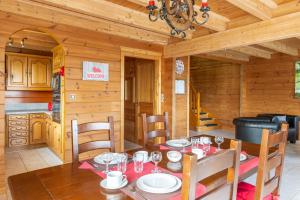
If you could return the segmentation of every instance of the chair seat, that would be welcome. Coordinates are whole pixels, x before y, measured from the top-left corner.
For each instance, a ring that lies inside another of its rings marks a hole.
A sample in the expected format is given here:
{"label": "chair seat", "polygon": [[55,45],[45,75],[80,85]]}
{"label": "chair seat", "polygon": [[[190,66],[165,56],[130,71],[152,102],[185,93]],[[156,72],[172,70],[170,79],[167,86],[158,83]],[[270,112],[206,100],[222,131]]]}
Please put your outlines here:
{"label": "chair seat", "polygon": [[[255,186],[251,184],[245,182],[241,182],[238,184],[237,199],[238,200],[254,200],[255,194]],[[279,198],[274,196],[271,195],[273,194],[270,194],[265,197],[264,196],[264,200],[279,200]]]}

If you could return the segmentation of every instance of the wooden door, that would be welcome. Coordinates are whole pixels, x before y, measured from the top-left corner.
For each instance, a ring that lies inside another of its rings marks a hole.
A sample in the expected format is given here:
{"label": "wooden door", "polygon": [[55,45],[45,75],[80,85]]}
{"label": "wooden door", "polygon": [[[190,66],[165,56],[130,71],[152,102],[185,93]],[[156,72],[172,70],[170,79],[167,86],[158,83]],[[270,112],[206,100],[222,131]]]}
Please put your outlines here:
{"label": "wooden door", "polygon": [[53,123],[53,149],[58,156],[61,157],[62,157],[63,152],[62,143],[62,139],[61,126],[58,124],[54,122]]}
{"label": "wooden door", "polygon": [[8,75],[7,80],[7,89],[10,90],[21,90],[25,88],[27,88],[27,56],[15,55],[7,55],[6,64],[7,71]]}
{"label": "wooden door", "polygon": [[31,118],[30,121],[30,144],[35,144],[44,143],[45,141],[45,123],[43,118]]}
{"label": "wooden door", "polygon": [[51,60],[50,58],[32,57],[28,57],[28,87],[31,88],[39,89],[43,90],[47,89],[51,90]]}
{"label": "wooden door", "polygon": [[[135,104],[135,115],[136,133],[138,140],[138,144],[143,144],[142,122],[141,113],[145,113],[148,115],[153,115],[154,89],[154,78],[155,62],[152,60],[137,59],[136,62],[136,79],[135,94],[136,92],[135,99],[136,97]],[[149,128],[152,129],[152,125],[150,125]]]}

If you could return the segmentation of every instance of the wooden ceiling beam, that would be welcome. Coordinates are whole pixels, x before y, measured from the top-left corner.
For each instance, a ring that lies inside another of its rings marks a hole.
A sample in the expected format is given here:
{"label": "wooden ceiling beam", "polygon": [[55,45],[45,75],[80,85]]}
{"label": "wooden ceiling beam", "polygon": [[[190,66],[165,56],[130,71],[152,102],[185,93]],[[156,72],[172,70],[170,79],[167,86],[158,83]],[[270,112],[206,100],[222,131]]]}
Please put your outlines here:
{"label": "wooden ceiling beam", "polygon": [[273,42],[262,43],[258,45],[265,47],[266,48],[267,48],[283,53],[294,56],[298,56],[299,55],[298,48],[292,46],[283,41],[271,41]]}
{"label": "wooden ceiling beam", "polygon": [[[210,11],[209,14],[210,14],[210,18],[209,18],[208,22],[203,25],[202,26],[209,29],[216,31],[223,31],[227,29],[227,24],[230,20],[227,18],[223,16],[212,11]],[[127,0],[129,1],[146,7],[148,5],[148,1],[150,0]],[[199,22],[203,19],[202,18],[201,15],[198,15],[197,18]],[[201,8],[197,5],[195,5],[194,7],[197,11]]]}
{"label": "wooden ceiling beam", "polygon": [[298,0],[294,0],[283,4],[280,4],[276,9],[272,10],[272,15],[273,17],[277,17],[289,14],[291,13],[300,12],[300,1]]}
{"label": "wooden ceiling beam", "polygon": [[[45,21],[50,22],[55,26],[55,24],[60,25],[67,25],[71,26],[85,29],[119,36],[132,39],[158,44],[164,45],[168,43],[169,36],[144,30],[134,27],[129,26],[115,22],[110,21],[86,15],[65,10],[51,6],[43,5],[42,4],[26,0],[4,0],[0,2],[0,10],[5,12],[14,14],[22,16],[45,20]],[[6,16],[9,18],[9,15]]]}
{"label": "wooden ceiling beam", "polygon": [[231,60],[246,62],[249,62],[249,56],[245,54],[240,53],[235,51],[229,50],[223,50],[218,51],[207,53],[207,55],[217,57],[223,58]]}
{"label": "wooden ceiling beam", "polygon": [[272,16],[271,9],[259,0],[225,0],[228,2],[250,14],[260,19],[265,20],[271,19]]}
{"label": "wooden ceiling beam", "polygon": [[224,49],[231,49],[236,47],[245,46],[262,43],[294,37],[300,37],[300,12],[298,12],[264,21],[259,22],[245,26],[224,31],[196,38],[189,40],[167,45],[164,50],[165,57],[178,57],[182,56],[195,55],[203,53],[211,52]]}
{"label": "wooden ceiling beam", "polygon": [[233,48],[232,50],[242,53],[252,56],[257,57],[268,59],[271,59],[271,55],[273,54],[268,51],[258,48],[250,46],[243,46],[245,47],[241,47]]}
{"label": "wooden ceiling beam", "polygon": [[116,22],[143,29],[155,32],[170,35],[170,29],[164,22],[159,20],[154,23],[150,21],[147,14],[116,4],[112,3],[108,1],[80,0],[31,0],[32,1],[39,2],[43,4],[53,6],[64,9],[81,13],[89,16],[98,17],[103,19],[110,20]]}
{"label": "wooden ceiling beam", "polygon": [[276,9],[278,6],[278,4],[273,0],[260,0],[260,2],[261,2],[267,6],[272,9]]}

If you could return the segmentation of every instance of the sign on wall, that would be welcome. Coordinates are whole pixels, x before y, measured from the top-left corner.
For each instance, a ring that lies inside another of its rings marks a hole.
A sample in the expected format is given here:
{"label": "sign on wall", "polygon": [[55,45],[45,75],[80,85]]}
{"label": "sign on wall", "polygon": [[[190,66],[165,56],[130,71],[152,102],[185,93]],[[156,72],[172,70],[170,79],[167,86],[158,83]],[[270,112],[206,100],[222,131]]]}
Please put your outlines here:
{"label": "sign on wall", "polygon": [[295,70],[295,97],[300,98],[300,61],[298,61],[297,63],[296,61]]}
{"label": "sign on wall", "polygon": [[86,61],[84,61],[83,64],[83,80],[103,81],[109,81],[109,64],[107,63],[101,63]]}

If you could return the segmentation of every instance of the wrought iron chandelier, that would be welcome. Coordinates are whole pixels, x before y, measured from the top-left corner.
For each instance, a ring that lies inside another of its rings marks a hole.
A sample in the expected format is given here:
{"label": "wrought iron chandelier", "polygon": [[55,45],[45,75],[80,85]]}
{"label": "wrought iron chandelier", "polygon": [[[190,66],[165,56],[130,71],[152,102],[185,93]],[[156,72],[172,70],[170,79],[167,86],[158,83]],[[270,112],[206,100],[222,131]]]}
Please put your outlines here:
{"label": "wrought iron chandelier", "polygon": [[150,21],[154,22],[158,20],[158,18],[167,22],[171,29],[171,35],[179,35],[183,38],[187,37],[185,31],[190,29],[192,30],[195,28],[193,23],[200,26],[204,24],[208,21],[210,8],[208,4],[207,0],[202,0],[201,6],[198,12],[201,12],[201,16],[203,20],[201,22],[197,21],[196,17],[200,14],[196,11],[194,7],[195,3],[194,0],[157,0],[160,5],[156,5],[155,0],[149,0],[149,5],[146,7],[149,12],[149,17]]}

